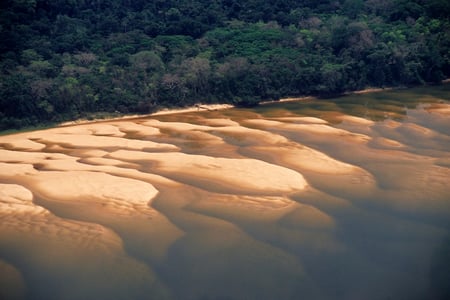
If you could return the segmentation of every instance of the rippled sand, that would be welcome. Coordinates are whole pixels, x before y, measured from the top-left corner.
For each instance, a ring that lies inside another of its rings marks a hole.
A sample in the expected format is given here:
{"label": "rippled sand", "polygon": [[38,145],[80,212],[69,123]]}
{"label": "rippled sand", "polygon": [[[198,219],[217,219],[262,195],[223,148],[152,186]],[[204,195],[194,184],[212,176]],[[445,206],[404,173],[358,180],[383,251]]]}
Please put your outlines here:
{"label": "rippled sand", "polygon": [[[291,103],[266,106],[253,110],[237,109],[167,115],[67,126],[0,137],[0,296],[9,299],[364,299],[408,298],[412,296],[440,295],[441,287],[433,284],[433,264],[444,264],[436,250],[450,233],[450,168],[449,103],[441,100],[406,110],[402,118],[371,119],[360,115],[350,115],[338,110],[328,111],[322,107],[336,108],[336,104]],[[371,109],[370,114],[380,116],[387,106]],[[390,109],[397,114],[401,108]]]}

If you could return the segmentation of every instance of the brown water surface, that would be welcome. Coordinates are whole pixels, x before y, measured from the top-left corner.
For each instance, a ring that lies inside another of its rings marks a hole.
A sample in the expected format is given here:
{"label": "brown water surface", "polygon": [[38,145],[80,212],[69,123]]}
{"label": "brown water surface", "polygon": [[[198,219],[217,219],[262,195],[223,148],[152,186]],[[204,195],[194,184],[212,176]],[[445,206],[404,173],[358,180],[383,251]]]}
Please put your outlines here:
{"label": "brown water surface", "polygon": [[61,127],[0,137],[0,299],[444,299],[449,295],[450,265],[450,85],[437,87],[390,91],[348,96],[340,98],[268,104],[251,109],[235,109],[167,115]]}

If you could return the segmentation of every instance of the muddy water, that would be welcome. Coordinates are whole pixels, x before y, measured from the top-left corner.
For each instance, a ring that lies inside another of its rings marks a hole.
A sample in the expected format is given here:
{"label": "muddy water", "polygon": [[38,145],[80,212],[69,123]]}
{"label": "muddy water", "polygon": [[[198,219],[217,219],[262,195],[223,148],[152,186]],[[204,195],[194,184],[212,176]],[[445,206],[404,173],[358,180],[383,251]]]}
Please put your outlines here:
{"label": "muddy water", "polygon": [[450,90],[448,86],[390,91],[323,100],[277,103],[254,108],[190,113],[64,127],[0,137],[0,298],[11,299],[444,299],[449,295],[450,199]]}

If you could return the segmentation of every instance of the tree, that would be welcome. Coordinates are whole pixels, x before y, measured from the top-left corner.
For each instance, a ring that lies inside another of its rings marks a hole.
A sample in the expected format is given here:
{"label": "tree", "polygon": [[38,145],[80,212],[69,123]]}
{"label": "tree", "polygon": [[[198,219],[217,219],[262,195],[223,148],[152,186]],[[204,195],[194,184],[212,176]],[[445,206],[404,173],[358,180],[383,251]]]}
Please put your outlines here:
{"label": "tree", "polygon": [[161,0],[81,1],[8,0],[0,2],[0,87],[3,95],[1,117],[12,126],[20,126],[50,120],[77,117],[98,111],[143,112],[150,111],[156,106],[181,106],[203,101],[217,101],[248,105],[257,103],[261,100],[296,95],[330,95],[367,86],[380,86],[437,82],[450,75],[450,30],[448,1],[438,0],[367,0],[312,1],[278,0],[271,1],[255,0],[244,1],[230,0]]}
{"label": "tree", "polygon": [[345,66],[340,64],[335,64],[325,63],[319,70],[321,78],[321,83],[318,87],[317,91],[320,96],[328,97],[338,95],[346,90],[346,75]]}
{"label": "tree", "polygon": [[155,51],[150,51],[144,50],[130,56],[129,58],[132,68],[141,72],[148,73],[158,73],[163,72],[165,67],[163,62],[159,55],[154,52]]}
{"label": "tree", "polygon": [[198,57],[193,58],[189,58],[183,61],[177,69],[177,73],[191,91],[194,98],[196,97],[205,98],[205,94],[209,93],[208,78],[209,80],[211,70],[210,63],[209,59]]}

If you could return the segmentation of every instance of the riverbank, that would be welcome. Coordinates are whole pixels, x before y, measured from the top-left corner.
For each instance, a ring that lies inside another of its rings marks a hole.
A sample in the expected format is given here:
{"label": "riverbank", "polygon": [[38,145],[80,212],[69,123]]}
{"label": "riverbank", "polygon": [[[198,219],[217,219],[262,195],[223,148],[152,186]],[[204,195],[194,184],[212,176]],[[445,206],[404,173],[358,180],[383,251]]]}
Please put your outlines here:
{"label": "riverbank", "polygon": [[[370,87],[360,90],[346,92],[340,95],[336,95],[336,96],[331,98],[333,98],[343,96],[352,95],[373,93],[387,91],[392,90],[397,88],[391,88],[393,87],[385,88],[374,88]],[[301,101],[310,100],[315,100],[320,99],[319,97],[315,96],[304,96],[302,97],[290,97],[284,98],[277,100],[263,101],[258,104],[267,104],[285,102]],[[398,89],[401,88],[399,86]]]}
{"label": "riverbank", "polygon": [[[235,107],[234,105],[230,104],[195,104],[197,105],[181,108],[165,108],[156,112],[148,114],[139,115],[135,114],[131,115],[126,115],[118,117],[105,118],[85,119],[79,119],[77,120],[64,122],[57,125],[58,127],[65,126],[70,126],[79,124],[83,124],[101,122],[120,120],[128,120],[138,118],[143,118],[153,116],[187,113],[201,111],[214,111],[228,109]],[[274,103],[292,102],[297,101],[316,100],[320,98],[313,96],[304,96],[302,97],[290,97],[282,98],[278,100],[274,100],[264,101],[257,103],[260,105],[264,105]],[[360,90],[345,93],[344,95],[359,94],[363,94],[387,91],[395,88],[367,88]]]}
{"label": "riverbank", "polygon": [[128,120],[138,118],[143,118],[152,116],[156,116],[172,114],[176,114],[193,112],[200,111],[214,111],[226,109],[233,108],[234,106],[230,104],[198,104],[198,105],[182,108],[166,108],[156,112],[148,114],[138,115],[137,114],[131,115],[101,119],[91,119],[93,120],[81,119],[60,123],[58,127],[66,126],[70,126],[80,124],[85,124],[90,123],[111,121],[120,120]]}
{"label": "riverbank", "polygon": [[[123,120],[130,120],[138,118],[144,118],[154,116],[187,113],[201,111],[215,111],[233,108],[234,106],[230,104],[226,104],[197,104],[193,106],[181,108],[165,108],[155,112],[147,114],[138,114],[115,116],[117,115],[104,115],[100,117],[95,117],[87,119],[86,118],[52,124],[45,124],[38,126],[19,129],[15,130],[13,129],[0,132],[0,136],[8,135],[31,131],[56,127],[61,127],[101,122],[105,122]],[[264,105],[276,103],[302,101],[316,100],[320,97],[312,96],[305,96],[301,97],[288,97],[277,100],[263,101],[258,103],[258,105]],[[406,87],[393,87],[381,88],[369,87],[364,89],[344,93],[341,96],[364,94],[381,92],[404,88]],[[450,84],[450,78],[442,81],[442,84]]]}

